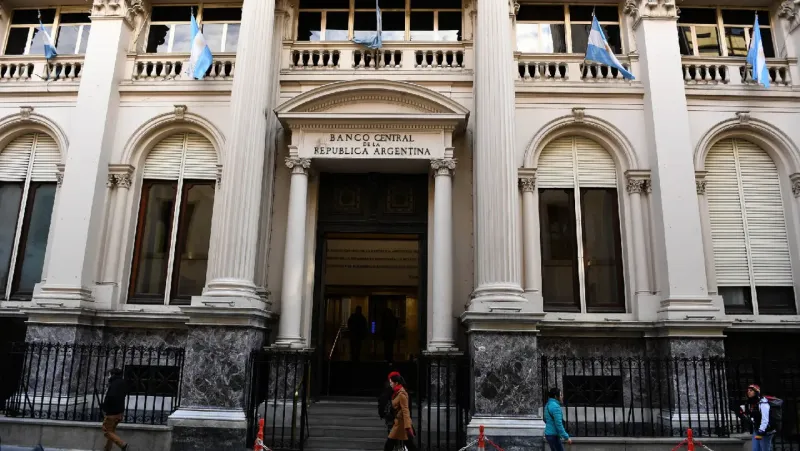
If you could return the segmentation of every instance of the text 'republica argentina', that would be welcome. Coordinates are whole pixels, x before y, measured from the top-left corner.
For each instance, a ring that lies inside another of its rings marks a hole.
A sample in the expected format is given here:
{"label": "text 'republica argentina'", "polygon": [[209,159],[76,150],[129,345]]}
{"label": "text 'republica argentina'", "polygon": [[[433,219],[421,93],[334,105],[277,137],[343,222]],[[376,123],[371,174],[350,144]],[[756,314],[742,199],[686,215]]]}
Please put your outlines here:
{"label": "text 'republica argentina'", "polygon": [[381,134],[358,133],[348,134],[330,134],[326,145],[314,146],[314,156],[328,156],[399,157],[422,157],[431,156],[430,148],[424,147],[418,147],[414,145],[415,141],[412,134]]}

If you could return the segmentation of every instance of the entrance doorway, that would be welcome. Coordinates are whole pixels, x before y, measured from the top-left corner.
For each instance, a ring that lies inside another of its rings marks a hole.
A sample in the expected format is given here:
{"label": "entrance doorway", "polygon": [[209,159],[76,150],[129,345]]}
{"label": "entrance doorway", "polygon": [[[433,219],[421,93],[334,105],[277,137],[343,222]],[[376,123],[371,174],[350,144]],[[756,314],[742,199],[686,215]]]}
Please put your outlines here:
{"label": "entrance doorway", "polygon": [[423,175],[367,174],[322,174],[320,186],[320,211],[317,242],[317,266],[314,332],[315,348],[322,350],[318,393],[322,395],[349,396],[376,396],[380,391],[389,371],[401,371],[410,387],[416,386],[415,361],[426,344],[426,261],[427,177]]}

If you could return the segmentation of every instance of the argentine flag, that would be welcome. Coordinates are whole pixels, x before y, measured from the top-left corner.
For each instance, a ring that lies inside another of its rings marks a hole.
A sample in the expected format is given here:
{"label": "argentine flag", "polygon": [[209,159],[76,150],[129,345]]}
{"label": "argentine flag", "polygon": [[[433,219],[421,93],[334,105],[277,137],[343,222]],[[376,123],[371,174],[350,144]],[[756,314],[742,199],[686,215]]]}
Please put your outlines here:
{"label": "argentine flag", "polygon": [[44,50],[46,59],[49,60],[57,56],[56,47],[52,38],[50,34],[46,30],[43,25],[43,24],[40,18],[40,31],[44,37]]}
{"label": "argentine flag", "polygon": [[756,15],[752,38],[746,61],[752,68],[752,79],[757,83],[762,85],[768,89],[770,86],[770,78],[766,62],[758,19],[758,16]]}
{"label": "argentine flag", "polygon": [[213,62],[213,56],[201,32],[193,14],[191,20],[191,33],[192,37],[191,46],[191,52],[189,61],[184,72],[186,75],[195,79],[202,80]]}
{"label": "argentine flag", "polygon": [[618,69],[625,79],[633,80],[634,76],[623,67],[614,54],[613,50],[611,49],[596,17],[593,16],[592,24],[588,39],[587,51],[585,56],[585,60],[592,61],[606,65],[610,67]]}
{"label": "argentine flag", "polygon": [[378,0],[376,0],[376,16],[377,27],[376,33],[374,36],[367,38],[354,38],[353,42],[371,49],[380,49],[382,46],[382,22],[381,11],[379,7]]}

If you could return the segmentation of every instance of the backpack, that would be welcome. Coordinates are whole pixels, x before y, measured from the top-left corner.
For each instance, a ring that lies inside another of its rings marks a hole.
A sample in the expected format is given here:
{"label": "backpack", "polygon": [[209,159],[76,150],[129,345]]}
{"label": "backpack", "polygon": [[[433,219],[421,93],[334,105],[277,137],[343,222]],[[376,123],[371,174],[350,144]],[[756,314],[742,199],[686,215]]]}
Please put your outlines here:
{"label": "backpack", "polygon": [[770,408],[769,413],[769,420],[768,427],[777,432],[781,432],[782,420],[782,408],[784,401],[781,399],[771,396],[765,396]]}

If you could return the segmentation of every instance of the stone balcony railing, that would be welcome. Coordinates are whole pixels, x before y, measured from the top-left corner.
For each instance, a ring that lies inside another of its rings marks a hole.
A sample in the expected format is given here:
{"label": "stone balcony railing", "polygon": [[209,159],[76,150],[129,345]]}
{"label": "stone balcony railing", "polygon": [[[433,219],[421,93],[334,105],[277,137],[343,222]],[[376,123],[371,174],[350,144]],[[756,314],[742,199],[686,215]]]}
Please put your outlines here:
{"label": "stone balcony railing", "polygon": [[[184,73],[184,69],[189,59],[189,54],[176,53],[172,54],[128,54],[127,71],[132,82],[163,82],[181,80],[189,80],[193,79]],[[232,80],[235,74],[235,53],[225,53],[223,54],[215,54],[212,65],[207,72],[204,80],[219,81]]]}
{"label": "stone balcony railing", "polygon": [[67,82],[80,80],[84,60],[83,56],[59,56],[49,62],[42,56],[0,56],[0,83],[52,82],[62,81]]}
{"label": "stone balcony railing", "polygon": [[[583,54],[533,54],[515,53],[514,59],[517,70],[517,81],[524,83],[559,82],[612,83],[618,83],[627,82],[618,70],[591,62],[585,62]],[[620,56],[619,59],[623,66],[636,75],[638,71],[638,61],[635,56]]]}
{"label": "stone balcony railing", "polygon": [[[752,80],[751,69],[743,58],[715,57],[682,57],[682,75],[686,86],[741,85],[751,85],[756,83]],[[797,66],[797,62],[784,59],[768,59],[767,66],[770,77],[771,86],[792,86],[792,72]]]}
{"label": "stone balcony railing", "polygon": [[463,72],[473,69],[473,50],[471,44],[459,42],[438,42],[434,44],[427,44],[400,42],[385,43],[384,47],[378,50],[373,50],[345,42],[323,42],[297,42],[284,44],[281,69],[285,73],[297,73],[301,71],[366,71],[371,70],[394,71],[412,71]]}

